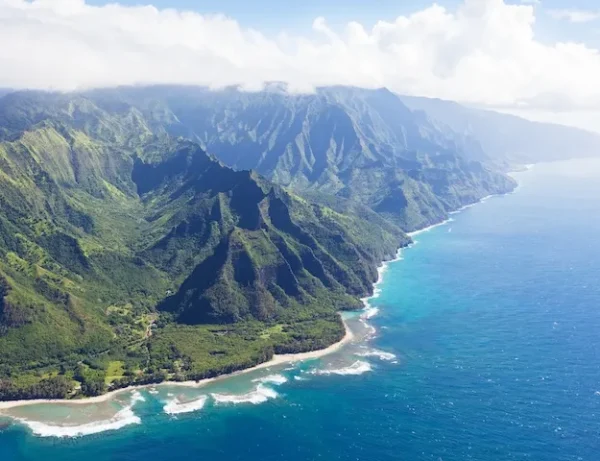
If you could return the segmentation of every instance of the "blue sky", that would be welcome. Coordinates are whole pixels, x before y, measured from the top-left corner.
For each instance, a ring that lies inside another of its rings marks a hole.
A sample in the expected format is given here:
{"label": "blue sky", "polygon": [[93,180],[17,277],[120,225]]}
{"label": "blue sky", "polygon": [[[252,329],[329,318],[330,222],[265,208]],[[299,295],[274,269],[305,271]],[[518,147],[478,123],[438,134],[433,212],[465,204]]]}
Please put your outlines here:
{"label": "blue sky", "polygon": [[[223,13],[236,19],[245,25],[262,29],[303,28],[309,27],[313,20],[319,16],[325,16],[331,24],[344,23],[352,20],[356,20],[364,23],[373,23],[380,19],[390,19],[431,5],[434,1],[428,0],[300,0],[292,1],[270,0],[162,0],[122,0],[117,2],[102,0],[90,0],[86,3],[101,5],[109,3],[118,3],[127,5],[151,4],[159,8],[172,8],[196,11],[200,13]],[[452,6],[460,1],[442,1],[437,4]]]}
{"label": "blue sky", "polygon": [[[422,9],[435,3],[451,9],[463,2],[456,0],[377,0],[300,0],[288,2],[277,0],[125,0],[116,1],[110,0],[88,0],[87,4],[103,5],[111,3],[119,3],[125,5],[140,5],[151,4],[159,8],[171,8],[195,11],[201,13],[223,13],[235,18],[247,25],[272,28],[287,27],[296,27],[308,22],[318,16],[325,16],[332,22],[346,22],[352,20],[358,20],[366,22],[373,22],[379,19],[391,19],[403,14]],[[600,10],[599,0],[540,0],[536,7],[542,10]],[[506,2],[517,4],[532,2],[516,0]]]}
{"label": "blue sky", "polygon": [[[275,34],[282,30],[294,32],[301,32],[309,29],[315,17],[323,16],[333,28],[340,27],[352,20],[369,27],[379,20],[391,20],[399,16],[423,9],[433,4],[434,0],[298,0],[289,2],[278,0],[130,0],[88,0],[87,4],[102,5],[110,3],[119,3],[125,5],[151,4],[160,9],[171,8],[182,10],[189,10],[204,14],[221,13],[235,19],[245,26],[255,28],[268,35]],[[567,10],[600,12],[600,0],[538,0],[509,0],[505,3],[535,3],[538,11],[535,28],[536,37],[543,42],[564,41],[576,40],[600,48],[600,19],[576,23],[553,16],[554,12]],[[463,1],[457,0],[436,0],[437,4],[453,10]]]}

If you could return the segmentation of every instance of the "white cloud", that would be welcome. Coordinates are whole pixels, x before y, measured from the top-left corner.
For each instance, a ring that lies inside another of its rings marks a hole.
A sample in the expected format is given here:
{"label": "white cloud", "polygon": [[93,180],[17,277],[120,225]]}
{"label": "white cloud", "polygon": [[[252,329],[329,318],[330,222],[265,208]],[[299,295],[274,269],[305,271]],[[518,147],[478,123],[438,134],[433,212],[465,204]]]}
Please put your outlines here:
{"label": "white cloud", "polygon": [[141,83],[179,83],[218,86],[240,83],[255,89],[265,81],[287,81],[295,90],[307,90],[317,85],[344,84],[371,87],[386,86],[398,92],[438,97],[488,105],[563,110],[585,107],[600,108],[600,57],[598,50],[579,43],[561,42],[548,45],[537,41],[534,35],[535,11],[532,5],[510,5],[501,0],[465,0],[455,12],[436,5],[390,22],[381,21],[369,29],[357,22],[348,23],[343,31],[332,30],[324,18],[316,18],[310,32],[302,36],[285,33],[271,39],[257,31],[241,27],[235,20],[222,16],[205,16],[191,12],[157,9],[151,6],[127,7],[116,4],[99,7],[87,6],[83,0],[0,0],[0,86],[66,89]]}
{"label": "white cloud", "polygon": [[584,23],[594,21],[600,19],[600,10],[587,10],[557,9],[555,10],[549,10],[548,13],[556,19],[565,20],[574,23]]}

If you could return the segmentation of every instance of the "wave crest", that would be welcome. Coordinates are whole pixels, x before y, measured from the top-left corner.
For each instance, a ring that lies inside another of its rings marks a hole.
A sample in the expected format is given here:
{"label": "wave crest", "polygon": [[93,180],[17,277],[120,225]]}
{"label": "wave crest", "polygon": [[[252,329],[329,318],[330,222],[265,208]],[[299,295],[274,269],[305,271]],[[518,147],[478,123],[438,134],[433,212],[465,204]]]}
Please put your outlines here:
{"label": "wave crest", "polygon": [[136,389],[131,395],[131,402],[130,406],[136,405],[135,404],[135,403],[140,402],[145,402],[146,400],[142,394],[138,391]]}
{"label": "wave crest", "polygon": [[218,394],[214,393],[210,395],[215,401],[217,403],[224,403],[236,404],[247,403],[258,404],[263,403],[270,399],[278,398],[278,393],[272,389],[261,383],[254,390],[245,394],[238,395],[230,394]]}
{"label": "wave crest", "polygon": [[363,313],[359,317],[363,320],[367,320],[372,318],[379,314],[379,308],[368,305],[368,306],[364,308]]}
{"label": "wave crest", "polygon": [[376,357],[381,360],[386,361],[393,361],[397,359],[396,355],[392,353],[383,351],[377,349],[373,349],[363,352],[357,352],[355,355],[362,357]]}
{"label": "wave crest", "polygon": [[181,402],[178,398],[174,398],[166,402],[166,403],[163,407],[163,411],[168,414],[172,415],[177,414],[187,413],[197,411],[203,408],[207,400],[207,396],[202,396],[195,400],[188,402]]}
{"label": "wave crest", "polygon": [[317,375],[359,375],[363,374],[372,370],[370,363],[363,361],[358,360],[351,365],[343,368],[335,369],[314,370],[310,373]]}
{"label": "wave crest", "polygon": [[288,380],[286,377],[280,374],[272,374],[274,375],[270,375],[252,380],[252,382],[267,384],[281,385],[287,382]]}
{"label": "wave crest", "polygon": [[68,426],[54,425],[41,422],[24,419],[18,419],[19,422],[27,426],[36,435],[42,437],[57,437],[61,438],[70,437],[78,437],[95,434],[107,431],[117,430],[129,425],[141,423],[141,419],[132,412],[131,405],[119,411],[111,418],[107,420],[100,421],[73,426]]}

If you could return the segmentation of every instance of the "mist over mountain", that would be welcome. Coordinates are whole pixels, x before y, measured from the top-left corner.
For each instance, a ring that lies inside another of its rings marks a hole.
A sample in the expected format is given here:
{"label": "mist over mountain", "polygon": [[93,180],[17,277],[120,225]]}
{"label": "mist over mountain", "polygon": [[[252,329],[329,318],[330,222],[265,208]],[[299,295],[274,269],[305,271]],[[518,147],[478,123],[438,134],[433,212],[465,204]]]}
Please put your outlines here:
{"label": "mist over mountain", "polygon": [[500,173],[476,140],[455,133],[421,113],[412,112],[396,95],[385,89],[370,90],[348,87],[330,87],[318,89],[314,94],[288,94],[275,85],[262,92],[242,92],[234,88],[218,91],[195,87],[174,87],[164,86],[99,90],[86,94],[101,107],[139,110],[152,126],[152,130],[194,140],[229,166],[238,169],[252,169],[277,183],[317,199],[324,196],[343,197],[370,207],[406,230],[413,230],[437,222],[446,217],[448,212],[492,193],[504,192],[515,186],[513,182]]}
{"label": "mist over mountain", "polygon": [[530,121],[516,116],[485,110],[470,108],[451,101],[409,96],[398,96],[411,110],[422,111],[434,119],[446,125],[456,133],[478,140],[482,148],[490,158],[498,162],[503,162],[508,167],[517,165],[549,161],[555,161],[585,157],[594,157],[600,155],[600,135],[586,130],[554,124]]}

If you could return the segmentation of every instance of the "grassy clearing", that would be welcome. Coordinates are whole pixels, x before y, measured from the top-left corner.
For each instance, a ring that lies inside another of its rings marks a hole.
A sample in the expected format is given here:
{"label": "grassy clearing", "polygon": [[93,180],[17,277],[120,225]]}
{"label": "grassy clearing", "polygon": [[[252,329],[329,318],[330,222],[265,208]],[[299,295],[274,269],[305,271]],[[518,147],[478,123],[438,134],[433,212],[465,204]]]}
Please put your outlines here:
{"label": "grassy clearing", "polygon": [[125,372],[124,365],[124,361],[110,361],[107,366],[105,379],[105,383],[108,385],[114,381],[123,377]]}

